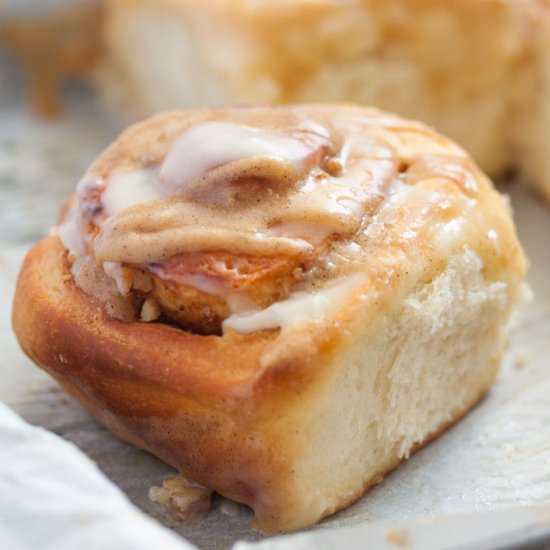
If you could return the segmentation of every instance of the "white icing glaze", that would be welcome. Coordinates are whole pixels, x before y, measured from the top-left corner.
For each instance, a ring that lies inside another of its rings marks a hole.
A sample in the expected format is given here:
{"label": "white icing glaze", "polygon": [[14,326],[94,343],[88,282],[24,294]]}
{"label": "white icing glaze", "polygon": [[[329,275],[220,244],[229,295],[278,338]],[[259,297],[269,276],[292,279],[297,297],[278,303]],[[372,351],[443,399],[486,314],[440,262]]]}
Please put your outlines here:
{"label": "white icing glaze", "polygon": [[388,196],[388,200],[384,207],[386,207],[410,205],[422,200],[429,200],[433,194],[419,185],[415,185],[407,184],[397,179],[393,184],[390,192]]}
{"label": "white icing glaze", "polygon": [[435,224],[432,230],[435,242],[442,252],[449,254],[451,249],[463,242],[463,232],[465,227],[466,219],[464,216],[451,219],[450,221]]}
{"label": "white icing glaze", "polygon": [[79,198],[84,198],[91,190],[95,190],[102,189],[104,185],[104,180],[97,176],[92,173],[88,173],[78,182],[77,186],[76,191]]}
{"label": "white icing glaze", "polygon": [[104,192],[101,199],[106,215],[110,216],[119,212],[131,206],[163,198],[165,195],[158,185],[154,173],[149,169],[135,171],[114,173],[110,176]]}
{"label": "white icing glaze", "polygon": [[116,282],[119,292],[123,295],[127,295],[131,290],[131,283],[124,276],[122,265],[118,262],[103,262],[103,269],[107,275]]}
{"label": "white icing glaze", "polygon": [[[377,159],[365,158],[349,144],[343,143],[342,170],[336,177],[320,168],[326,151],[334,151],[335,145],[327,138],[329,131],[316,121],[304,121],[301,126],[287,131],[266,131],[248,126],[223,122],[207,122],[187,130],[173,143],[162,165],[133,172],[114,172],[104,182],[90,176],[90,184],[80,193],[83,207],[89,190],[89,210],[100,229],[92,244],[94,257],[100,262],[143,263],[162,262],[174,254],[201,249],[223,250],[254,254],[271,254],[275,252],[306,250],[334,234],[343,237],[352,235],[359,229],[366,211],[375,209],[396,174],[391,151],[377,151]],[[101,219],[94,213],[100,200]],[[128,208],[139,204],[144,205],[143,209]]]}
{"label": "white icing glaze", "polygon": [[311,152],[311,148],[299,138],[279,132],[270,132],[242,125],[222,122],[208,122],[191,128],[182,134],[173,144],[161,167],[160,174],[161,183],[174,194],[181,192],[210,170],[236,160],[255,157],[270,157],[300,164]]}
{"label": "white icing glaze", "polygon": [[82,221],[79,210],[76,204],[71,207],[71,208],[63,222],[58,228],[58,235],[65,248],[76,258],[80,257],[86,253],[85,246],[83,240],[84,233],[82,229]]}
{"label": "white icing glaze", "polygon": [[223,298],[229,307],[230,313],[239,313],[245,311],[249,311],[254,308],[254,303],[245,292],[240,292],[229,290],[224,282],[220,281],[219,278],[209,276],[205,274],[195,273],[186,273],[171,277],[166,274],[162,267],[156,266],[150,266],[149,269],[162,279],[173,281],[180,285],[184,285],[192,287],[201,292]]}
{"label": "white icing glaze", "polygon": [[357,289],[360,285],[366,281],[366,275],[362,273],[356,273],[340,280],[328,287],[316,292],[310,292],[300,291],[292,293],[287,299],[277,302],[262,310],[234,314],[224,320],[222,325],[223,329],[232,329],[243,334],[280,327],[284,330],[321,319],[343,304]]}
{"label": "white icing glaze", "polygon": [[266,229],[265,234],[269,236],[284,237],[302,239],[310,243],[320,243],[332,233],[333,228],[327,225],[323,225],[314,223],[283,222]]}

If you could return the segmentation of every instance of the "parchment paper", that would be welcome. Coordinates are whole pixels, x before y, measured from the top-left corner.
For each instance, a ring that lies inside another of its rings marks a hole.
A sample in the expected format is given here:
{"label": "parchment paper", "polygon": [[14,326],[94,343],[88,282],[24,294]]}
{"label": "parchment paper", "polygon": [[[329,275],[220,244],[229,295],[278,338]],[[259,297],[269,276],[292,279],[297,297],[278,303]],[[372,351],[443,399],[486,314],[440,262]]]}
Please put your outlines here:
{"label": "parchment paper", "polygon": [[75,446],[46,430],[26,423],[7,407],[0,402],[0,547],[7,550],[73,550],[77,548],[97,548],[103,550],[149,550],[158,546],[164,550],[196,550],[196,548],[137,509],[116,486],[107,480],[94,463]]}
{"label": "parchment paper", "polygon": [[[102,120],[92,101],[82,89],[71,90],[67,116],[59,123],[39,123],[31,117],[19,95],[11,92],[10,84],[2,75],[10,74],[10,82],[21,80],[20,76],[0,54],[0,157],[0,399],[32,424],[42,426],[74,443],[96,462],[101,470],[141,509],[203,549],[227,548],[237,540],[256,541],[263,537],[247,528],[252,515],[243,507],[236,517],[225,516],[218,501],[206,519],[187,525],[175,524],[159,506],[149,501],[147,494],[149,488],[175,472],[155,458],[117,440],[94,421],[46,375],[32,365],[19,349],[10,327],[11,298],[17,270],[30,242],[40,237],[55,220],[61,198],[71,191],[90,160],[112,139],[116,129],[109,121]],[[528,280],[536,298],[521,310],[512,332],[511,345],[498,380],[489,396],[457,426],[401,466],[357,503],[320,524],[315,530],[348,526],[376,527],[381,522],[403,522],[455,513],[474,513],[550,502],[550,208],[544,206],[524,186],[506,183],[500,190],[511,195],[521,239],[532,262]]]}

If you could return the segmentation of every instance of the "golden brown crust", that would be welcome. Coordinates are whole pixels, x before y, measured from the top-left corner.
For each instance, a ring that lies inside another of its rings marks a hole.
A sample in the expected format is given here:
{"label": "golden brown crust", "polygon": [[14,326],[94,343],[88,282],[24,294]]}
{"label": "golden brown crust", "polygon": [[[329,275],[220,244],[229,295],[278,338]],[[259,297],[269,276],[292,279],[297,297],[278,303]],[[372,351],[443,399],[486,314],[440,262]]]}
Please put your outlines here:
{"label": "golden brown crust", "polygon": [[30,358],[56,378],[104,424],[122,438],[157,455],[193,480],[254,508],[258,517],[269,524],[265,509],[273,514],[272,505],[262,504],[263,491],[272,492],[272,498],[283,498],[290,472],[284,456],[273,457],[282,443],[269,439],[277,434],[261,430],[262,423],[270,421],[275,408],[280,416],[284,415],[291,396],[301,395],[312,381],[314,364],[319,370],[314,377],[323,376],[318,357],[327,355],[334,342],[311,349],[304,360],[297,362],[291,358],[263,373],[260,356],[275,339],[278,331],[242,335],[231,333],[222,337],[196,335],[161,324],[135,323],[127,324],[111,318],[104,312],[102,304],[75,287],[64,264],[65,252],[57,237],[48,237],[35,246],[28,255],[19,276],[13,311],[13,325],[21,346]]}
{"label": "golden brown crust", "polygon": [[[265,532],[277,532],[301,527],[311,521],[285,517],[286,508],[293,510],[293,463],[296,450],[286,437],[290,432],[286,425],[323,388],[335,350],[343,346],[341,333],[334,331],[299,349],[300,359],[291,353],[284,360],[263,368],[261,357],[277,337],[277,330],[245,336],[233,333],[220,337],[195,335],[164,325],[140,323],[125,324],[106,315],[100,303],[74,286],[64,262],[64,250],[57,238],[49,236],[33,248],[25,261],[19,278],[13,311],[13,326],[23,350],[40,366],[51,374],[100,421],[121,438],[158,456],[181,471],[185,476],[222,494],[252,507],[255,512],[255,527]],[[498,369],[498,360],[494,359],[486,380],[468,402],[462,404],[444,424],[411,451],[417,450],[459,419],[485,394]],[[376,474],[321,515],[329,514],[348,506],[401,462],[403,457],[393,455]],[[290,420],[285,419],[291,409]]]}
{"label": "golden brown crust", "polygon": [[[25,300],[26,305],[20,305],[17,300],[14,307],[14,320],[17,332],[29,332],[27,311],[37,309],[37,313],[47,317],[31,321],[41,329],[27,335],[27,340],[51,357],[65,374],[66,368],[53,349],[58,344],[51,335],[62,332],[67,343],[72,343],[74,358],[78,356],[81,346],[80,342],[94,340],[97,345],[97,356],[112,354],[120,357],[120,363],[135,364],[132,370],[132,377],[145,383],[154,383],[179,392],[184,392],[185,397],[210,400],[228,391],[232,385],[251,384],[258,370],[258,357],[263,350],[265,343],[274,339],[276,333],[267,333],[261,338],[233,333],[224,337],[199,337],[181,330],[163,325],[142,323],[126,324],[110,318],[103,310],[103,305],[75,287],[69,272],[63,268],[65,250],[56,237],[48,237],[39,243],[29,254],[22,269],[19,280],[22,287],[17,293],[18,300]],[[175,351],[179,363],[177,369],[173,363],[174,357],[157,354],[160,347]],[[60,324],[48,334],[43,329],[50,331],[51,321]],[[137,349],[143,350],[137,354],[143,361],[135,362]],[[208,380],[203,377],[206,370],[212,375]],[[80,307],[84,302],[88,307]],[[244,354],[248,360],[242,361]],[[45,307],[38,307],[41,302]]]}

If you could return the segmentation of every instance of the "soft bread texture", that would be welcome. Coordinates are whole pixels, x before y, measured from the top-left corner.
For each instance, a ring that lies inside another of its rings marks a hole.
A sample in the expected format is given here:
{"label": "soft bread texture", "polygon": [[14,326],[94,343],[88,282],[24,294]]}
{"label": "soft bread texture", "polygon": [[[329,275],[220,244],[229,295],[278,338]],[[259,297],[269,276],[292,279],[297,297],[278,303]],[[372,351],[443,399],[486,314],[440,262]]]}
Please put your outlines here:
{"label": "soft bread texture", "polygon": [[[117,186],[117,166],[142,169],[143,158],[160,163],[180,135],[217,117],[264,127],[296,121],[318,129],[321,121],[330,122],[341,149],[330,152],[341,157],[346,146],[355,160],[344,163],[339,177],[320,170],[332,157],[316,160],[311,171],[290,195],[269,194],[268,200],[287,205],[306,188],[311,204],[317,205],[318,191],[328,185],[353,186],[353,161],[369,168],[357,173],[368,189],[377,187],[380,174],[391,174],[388,186],[373,203],[369,194],[361,194],[368,207],[355,232],[339,235],[318,252],[319,260],[294,287],[311,298],[333,288],[330,272],[321,270],[324,260],[339,266],[337,280],[346,289],[316,314],[250,330],[228,323],[218,335],[201,335],[161,318],[155,323],[116,320],[108,311],[109,297],[78,286],[70,253],[57,235],[48,236],[29,252],[19,276],[13,311],[14,328],[23,350],[118,436],[158,456],[181,471],[186,478],[253,508],[255,528],[270,534],[303,528],[353,502],[411,453],[449,427],[476,404],[493,382],[506,342],[506,329],[511,314],[522,298],[525,261],[506,202],[460,148],[425,126],[374,110],[345,105],[301,106],[278,108],[207,110],[166,114],[130,128],[92,165],[90,173],[102,173],[102,194]],[[139,213],[150,208],[163,221],[167,202],[191,208],[195,201],[179,194],[124,209],[118,214]],[[88,191],[100,187],[79,186],[79,207],[63,217],[90,213]],[[254,217],[254,206],[236,212],[244,228]],[[146,292],[142,279],[127,295],[139,301]],[[105,218],[89,235],[96,237],[115,215]],[[176,255],[167,261],[185,266],[185,258]],[[83,257],[93,264],[93,242]],[[147,270],[149,264],[135,264],[134,269]],[[261,234],[255,248],[267,240]],[[284,296],[274,306],[284,306]]]}
{"label": "soft bread texture", "polygon": [[276,337],[275,331],[242,336],[200,337],[158,324],[125,324],[108,317],[99,303],[74,286],[63,263],[64,250],[57,238],[50,237],[35,247],[23,265],[14,306],[14,326],[23,349],[37,364],[48,371],[100,421],[121,438],[153,453],[180,470],[185,476],[253,508],[255,515],[254,527],[268,534],[305,527],[353,502],[416,448],[430,440],[472,408],[486,392],[497,374],[510,307],[503,284],[484,281],[479,258],[470,250],[458,255],[433,283],[409,294],[394,312],[380,304],[381,312],[357,313],[347,333],[328,327],[292,346],[287,356],[264,363],[261,356]]}
{"label": "soft bread texture", "polygon": [[548,89],[549,0],[445,0],[358,0],[347,2],[212,0],[108,0],[105,30],[106,54],[98,81],[107,101],[140,116],[171,108],[234,103],[259,103],[348,100],[372,105],[427,122],[458,141],[491,176],[518,168],[544,197],[550,200],[550,181],[546,148],[550,96]]}

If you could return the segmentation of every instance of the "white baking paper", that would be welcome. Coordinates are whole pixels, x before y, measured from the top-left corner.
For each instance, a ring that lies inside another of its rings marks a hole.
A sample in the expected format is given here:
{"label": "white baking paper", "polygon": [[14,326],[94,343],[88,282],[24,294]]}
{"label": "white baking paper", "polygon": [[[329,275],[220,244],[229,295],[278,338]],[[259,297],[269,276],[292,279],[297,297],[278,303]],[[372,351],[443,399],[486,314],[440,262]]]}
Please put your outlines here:
{"label": "white baking paper", "polygon": [[6,407],[0,404],[0,547],[11,550],[67,550],[94,548],[105,550],[149,550],[157,547],[166,550],[193,550],[193,546],[161,526],[132,505],[118,488],[108,481],[95,465],[75,446],[43,429],[28,425]]}
{"label": "white baking paper", "polygon": [[403,548],[422,550],[455,550],[459,549],[494,550],[513,547],[517,548],[529,544],[531,549],[547,550],[548,546],[544,542],[550,535],[550,504],[534,506],[525,506],[506,509],[394,522],[384,521],[367,523],[353,527],[343,527],[294,535],[277,537],[257,543],[236,543],[232,550],[341,550],[363,550],[367,549],[384,550],[396,550]]}

